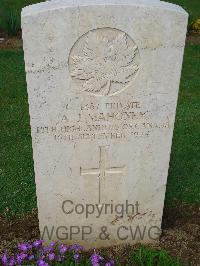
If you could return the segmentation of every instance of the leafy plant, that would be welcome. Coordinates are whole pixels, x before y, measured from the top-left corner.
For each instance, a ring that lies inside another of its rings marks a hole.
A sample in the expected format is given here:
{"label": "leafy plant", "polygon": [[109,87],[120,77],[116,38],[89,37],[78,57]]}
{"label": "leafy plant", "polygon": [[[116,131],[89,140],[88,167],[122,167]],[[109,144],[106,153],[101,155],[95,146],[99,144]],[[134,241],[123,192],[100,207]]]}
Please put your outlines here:
{"label": "leafy plant", "polygon": [[16,13],[14,11],[10,10],[8,13],[5,25],[6,27],[6,31],[9,37],[10,36],[16,36],[19,29],[19,25],[18,25]]}
{"label": "leafy plant", "polygon": [[0,26],[2,29],[9,37],[16,36],[20,28],[19,22],[18,21],[16,12],[13,10],[3,6],[1,13],[0,24]]}
{"label": "leafy plant", "polygon": [[159,251],[148,248],[142,245],[141,246],[133,255],[132,258],[131,258],[134,265],[136,264],[138,266],[181,266],[181,263],[178,261],[180,260],[176,260],[170,257],[167,252],[163,250]]}
{"label": "leafy plant", "polygon": [[192,29],[196,32],[200,33],[200,18],[198,19],[192,23]]}
{"label": "leafy plant", "polygon": [[192,24],[194,20],[194,17],[192,11],[185,7],[183,7],[188,14],[189,15],[188,18],[187,32],[189,33],[192,29]]}

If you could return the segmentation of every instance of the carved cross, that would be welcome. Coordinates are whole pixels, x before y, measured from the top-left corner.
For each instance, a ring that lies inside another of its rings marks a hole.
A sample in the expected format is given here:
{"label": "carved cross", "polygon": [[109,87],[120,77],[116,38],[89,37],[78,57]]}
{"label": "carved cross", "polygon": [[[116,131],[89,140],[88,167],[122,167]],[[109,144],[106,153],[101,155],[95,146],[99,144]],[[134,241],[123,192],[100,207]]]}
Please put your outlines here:
{"label": "carved cross", "polygon": [[83,169],[80,166],[80,172],[81,176],[85,176],[89,175],[93,176],[97,176],[99,181],[99,192],[98,203],[101,204],[101,180],[105,179],[106,176],[110,174],[115,175],[124,174],[124,172],[125,166],[120,167],[116,167],[106,168],[106,150],[107,146],[100,146],[99,149],[100,149],[100,153],[99,168]]}

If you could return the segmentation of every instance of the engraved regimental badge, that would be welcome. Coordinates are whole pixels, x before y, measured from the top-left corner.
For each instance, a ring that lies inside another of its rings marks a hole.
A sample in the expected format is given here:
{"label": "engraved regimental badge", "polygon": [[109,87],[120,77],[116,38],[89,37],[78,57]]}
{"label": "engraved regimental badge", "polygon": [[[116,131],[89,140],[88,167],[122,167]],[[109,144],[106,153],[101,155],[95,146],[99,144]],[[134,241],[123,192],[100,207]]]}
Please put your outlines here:
{"label": "engraved regimental badge", "polygon": [[139,69],[139,65],[140,57],[138,47],[130,37],[126,33],[116,29],[110,28],[101,28],[92,30],[80,37],[76,42],[72,48],[69,57],[69,69],[71,77],[81,89],[81,90],[97,96],[111,96],[120,93],[130,85]]}

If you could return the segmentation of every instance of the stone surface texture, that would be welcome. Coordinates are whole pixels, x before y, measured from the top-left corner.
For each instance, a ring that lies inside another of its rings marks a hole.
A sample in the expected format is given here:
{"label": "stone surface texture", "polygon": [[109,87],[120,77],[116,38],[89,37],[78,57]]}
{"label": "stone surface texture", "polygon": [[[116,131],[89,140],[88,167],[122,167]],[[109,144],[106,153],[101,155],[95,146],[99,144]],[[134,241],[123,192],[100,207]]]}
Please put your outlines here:
{"label": "stone surface texture", "polygon": [[[177,101],[188,15],[181,7],[160,1],[134,0],[114,0],[102,1],[86,0],[80,1],[56,0],[33,5],[23,9],[22,16],[23,41],[31,123],[34,164],[41,235],[48,241],[47,235],[43,234],[45,228],[52,232],[52,239],[70,243],[78,242],[88,247],[98,247],[124,243],[149,242],[155,241],[157,228],[161,227],[164,200]],[[132,234],[138,225],[143,233],[145,227],[144,237]],[[122,210],[122,203],[126,206],[127,202],[135,205],[134,213],[132,208]],[[86,216],[85,211],[81,214],[83,206],[91,212],[95,206],[94,214]],[[106,226],[109,237],[105,237],[101,234],[103,226]],[[102,209],[102,214],[97,219],[97,208]],[[107,208],[105,215],[105,204],[111,204]],[[74,213],[67,214],[72,208]],[[82,231],[89,234],[81,235]]]}

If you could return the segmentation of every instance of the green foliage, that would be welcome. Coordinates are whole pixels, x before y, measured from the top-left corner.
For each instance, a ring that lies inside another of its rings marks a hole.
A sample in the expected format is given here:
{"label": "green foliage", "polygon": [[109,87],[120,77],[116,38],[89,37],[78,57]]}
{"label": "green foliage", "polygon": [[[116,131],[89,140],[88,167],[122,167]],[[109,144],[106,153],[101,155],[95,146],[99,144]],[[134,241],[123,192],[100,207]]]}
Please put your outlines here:
{"label": "green foliage", "polygon": [[34,178],[32,152],[28,108],[28,104],[26,88],[24,65],[23,56],[23,52],[12,50],[13,51],[0,50],[0,102],[1,106],[0,119],[0,139],[1,137],[0,146],[0,181],[0,213],[8,216],[20,213],[26,213],[36,207],[36,195]]}
{"label": "green foliage", "polygon": [[177,201],[187,203],[200,204],[200,180],[199,176],[200,170],[200,140],[199,136],[200,128],[200,92],[199,88],[200,80],[200,45],[187,45],[186,47],[183,66],[177,110],[171,157],[167,187],[166,200],[167,207]]}
{"label": "green foliage", "polygon": [[0,8],[0,28],[9,36],[16,36],[20,28],[20,22],[19,22],[16,10],[11,8],[7,1],[6,3],[2,2]]}
{"label": "green foliage", "polygon": [[6,12],[10,11],[15,13],[17,20],[17,22],[20,28],[21,20],[21,11],[23,7],[34,4],[41,2],[43,1],[41,0],[0,0],[0,15],[4,14]]}
{"label": "green foliage", "polygon": [[16,36],[20,27],[17,21],[17,17],[15,12],[11,10],[9,11],[8,11],[5,21],[4,26],[5,24],[4,29],[8,35],[9,36]]}
{"label": "green foliage", "polygon": [[152,249],[146,247],[142,245],[139,250],[137,250],[134,254],[133,252],[132,261],[133,265],[142,266],[181,266],[179,260],[176,260],[170,257],[167,252],[163,250],[159,251]]}
{"label": "green foliage", "polygon": [[192,26],[191,24],[192,30],[194,30],[196,32],[200,33],[200,18],[196,20],[192,23]]}
{"label": "green foliage", "polygon": [[188,17],[188,21],[187,30],[189,33],[192,29],[192,25],[194,20],[194,16],[191,10],[186,8],[184,8],[186,12],[187,12],[189,16]]}

